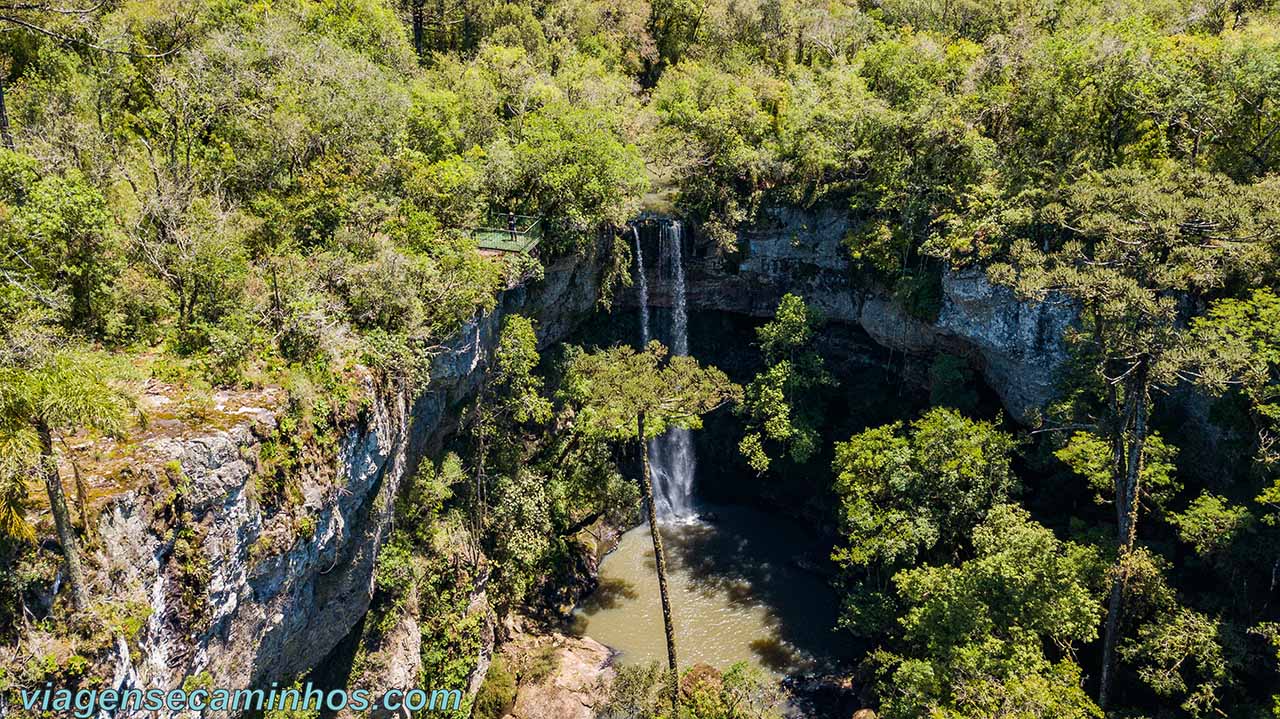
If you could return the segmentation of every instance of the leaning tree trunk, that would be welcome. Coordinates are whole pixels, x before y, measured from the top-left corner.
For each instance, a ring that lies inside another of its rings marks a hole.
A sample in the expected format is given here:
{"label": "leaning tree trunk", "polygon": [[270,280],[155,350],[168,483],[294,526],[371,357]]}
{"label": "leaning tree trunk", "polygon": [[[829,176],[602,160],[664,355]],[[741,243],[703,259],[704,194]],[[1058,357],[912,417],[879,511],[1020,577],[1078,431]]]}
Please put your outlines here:
{"label": "leaning tree trunk", "polygon": [[73,605],[77,611],[85,611],[89,605],[88,596],[79,556],[78,542],[71,522],[53,449],[52,435],[48,426],[41,422],[36,425],[41,444],[41,468],[56,528],[66,562],[68,582],[71,588]]}
{"label": "leaning tree trunk", "polygon": [[667,580],[667,568],[664,548],[658,526],[654,494],[652,485],[645,433],[645,416],[642,412],[638,417],[638,427],[642,460],[642,482],[648,508],[648,517],[655,554],[661,604],[663,615],[670,674],[669,678],[673,715],[678,714],[679,693],[678,684],[678,668],[675,636]]}

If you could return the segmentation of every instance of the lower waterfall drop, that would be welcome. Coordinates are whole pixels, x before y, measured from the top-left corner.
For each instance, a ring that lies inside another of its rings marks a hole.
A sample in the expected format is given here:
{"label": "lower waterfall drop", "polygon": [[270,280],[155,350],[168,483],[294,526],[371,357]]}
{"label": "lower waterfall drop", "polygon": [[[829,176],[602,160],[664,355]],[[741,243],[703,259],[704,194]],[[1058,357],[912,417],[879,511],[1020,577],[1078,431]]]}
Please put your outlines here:
{"label": "lower waterfall drop", "polygon": [[[658,515],[663,520],[686,520],[696,517],[693,498],[693,486],[696,464],[691,432],[685,429],[674,428],[651,442],[648,449],[651,463]],[[671,355],[688,355],[686,287],[682,255],[682,236],[680,223],[674,220],[662,225],[660,239],[660,268],[668,268],[671,291]],[[641,312],[647,336],[647,309]],[[647,286],[642,284],[642,291],[647,292]]]}

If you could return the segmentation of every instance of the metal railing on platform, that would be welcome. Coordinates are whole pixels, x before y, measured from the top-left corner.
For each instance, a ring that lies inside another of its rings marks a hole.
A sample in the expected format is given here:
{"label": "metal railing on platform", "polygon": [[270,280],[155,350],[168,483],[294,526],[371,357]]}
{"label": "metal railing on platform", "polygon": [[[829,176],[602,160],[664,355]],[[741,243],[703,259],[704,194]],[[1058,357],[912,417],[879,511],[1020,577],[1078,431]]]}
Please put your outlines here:
{"label": "metal railing on platform", "polygon": [[542,218],[536,216],[492,214],[486,220],[484,226],[472,227],[472,234],[481,249],[506,252],[528,253],[533,251],[543,238]]}

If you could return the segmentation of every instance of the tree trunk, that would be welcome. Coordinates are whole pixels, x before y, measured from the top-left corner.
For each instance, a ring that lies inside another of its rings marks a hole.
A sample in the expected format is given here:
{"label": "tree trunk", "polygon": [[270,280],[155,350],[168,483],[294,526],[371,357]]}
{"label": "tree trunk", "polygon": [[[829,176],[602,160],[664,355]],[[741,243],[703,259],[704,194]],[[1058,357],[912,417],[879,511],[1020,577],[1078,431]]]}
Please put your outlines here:
{"label": "tree trunk", "polygon": [[15,150],[15,146],[11,131],[4,92],[4,78],[0,75],[0,141],[7,150]]}
{"label": "tree trunk", "polygon": [[414,0],[411,11],[412,19],[413,40],[415,49],[420,64],[425,56],[425,43],[424,12],[425,0]]}
{"label": "tree trunk", "polygon": [[49,427],[42,422],[37,422],[36,427],[41,441],[41,468],[56,528],[67,566],[68,582],[71,588],[73,604],[77,611],[85,611],[89,605],[88,597],[80,561],[78,543],[70,518],[53,450],[52,436]]}
{"label": "tree trunk", "polygon": [[92,528],[89,517],[88,510],[88,494],[86,485],[77,464],[72,459],[72,465],[74,476],[76,490],[78,510],[82,529],[87,540],[92,541]]}
{"label": "tree trunk", "polygon": [[675,636],[667,580],[667,569],[665,553],[657,522],[656,505],[652,486],[645,434],[645,416],[643,412],[638,415],[638,428],[642,460],[642,481],[648,509],[648,517],[655,554],[658,579],[665,631],[670,673],[669,686],[674,716],[678,714],[679,696],[678,683],[679,679]]}
{"label": "tree trunk", "polygon": [[1104,642],[1099,694],[1099,707],[1105,710],[1110,698],[1114,677],[1115,650],[1118,637],[1119,623],[1123,593],[1123,558],[1121,558],[1112,582],[1104,633]]}
{"label": "tree trunk", "polygon": [[1119,550],[1116,570],[1111,590],[1104,636],[1103,660],[1099,692],[1099,707],[1105,710],[1110,700],[1114,683],[1115,657],[1127,570],[1127,561],[1135,545],[1141,493],[1141,478],[1144,465],[1145,443],[1147,433],[1148,395],[1148,368],[1146,359],[1140,359],[1132,381],[1126,389],[1126,409],[1122,432],[1132,423],[1132,435],[1125,450],[1123,440],[1115,444],[1117,456],[1113,457],[1117,470],[1115,493]]}
{"label": "tree trunk", "polygon": [[1126,533],[1122,538],[1127,553],[1133,549],[1136,541],[1136,529],[1141,498],[1141,481],[1145,460],[1145,443],[1147,432],[1148,396],[1146,360],[1141,360],[1133,385],[1130,389],[1134,398],[1134,423],[1133,438],[1130,444],[1126,474],[1127,503],[1128,515]]}
{"label": "tree trunk", "polygon": [[452,48],[449,35],[447,19],[447,10],[445,4],[445,0],[437,0],[437,7],[435,24],[436,28],[435,35],[434,49],[440,52],[449,52]]}

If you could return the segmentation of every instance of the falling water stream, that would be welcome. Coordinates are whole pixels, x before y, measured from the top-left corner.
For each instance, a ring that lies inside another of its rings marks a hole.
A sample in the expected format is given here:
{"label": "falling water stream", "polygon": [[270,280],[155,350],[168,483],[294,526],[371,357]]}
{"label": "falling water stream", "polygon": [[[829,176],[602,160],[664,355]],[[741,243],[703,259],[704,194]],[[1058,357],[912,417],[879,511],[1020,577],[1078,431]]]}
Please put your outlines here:
{"label": "falling water stream", "polygon": [[[665,522],[693,519],[696,515],[693,499],[693,487],[696,465],[690,430],[674,428],[650,443],[649,453],[659,518]],[[670,315],[670,347],[672,355],[688,355],[688,321],[685,278],[683,263],[681,225],[677,220],[663,224],[661,229],[659,266],[669,284],[672,303]],[[642,312],[643,338],[647,343],[647,310]]]}
{"label": "falling water stream", "polygon": [[641,322],[641,347],[647,345],[651,339],[650,330],[650,314],[648,304],[649,300],[647,280],[644,271],[644,263],[642,247],[638,228],[632,226],[635,248],[638,300]]}
{"label": "falling water stream", "polygon": [[[683,666],[702,661],[723,669],[735,661],[747,661],[779,674],[817,669],[840,653],[830,629],[835,623],[836,601],[824,578],[802,567],[797,557],[821,557],[829,551],[820,541],[785,519],[744,507],[694,505],[695,456],[692,433],[677,428],[652,441],[648,448],[659,523],[666,547],[678,648]],[[647,524],[628,530],[600,565],[600,586],[576,611],[577,629],[619,651],[621,662],[665,661],[665,647],[652,544]],[[681,226],[677,221],[662,222],[658,232],[657,272],[652,285],[646,277],[641,233],[634,233],[641,342],[647,343],[655,334],[669,343],[673,355],[689,354],[688,315]],[[650,327],[649,293],[651,286],[670,297],[671,311],[652,314],[657,327]]]}

